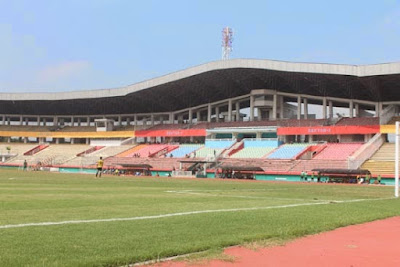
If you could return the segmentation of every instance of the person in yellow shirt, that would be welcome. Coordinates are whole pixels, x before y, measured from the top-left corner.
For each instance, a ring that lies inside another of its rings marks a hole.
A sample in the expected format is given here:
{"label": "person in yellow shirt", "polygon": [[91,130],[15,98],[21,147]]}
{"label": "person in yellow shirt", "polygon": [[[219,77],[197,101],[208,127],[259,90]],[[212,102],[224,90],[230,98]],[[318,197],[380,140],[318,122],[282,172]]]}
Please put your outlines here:
{"label": "person in yellow shirt", "polygon": [[102,158],[101,156],[100,158],[97,162],[97,168],[96,177],[98,177],[98,174],[100,178],[101,176],[104,163],[103,159]]}

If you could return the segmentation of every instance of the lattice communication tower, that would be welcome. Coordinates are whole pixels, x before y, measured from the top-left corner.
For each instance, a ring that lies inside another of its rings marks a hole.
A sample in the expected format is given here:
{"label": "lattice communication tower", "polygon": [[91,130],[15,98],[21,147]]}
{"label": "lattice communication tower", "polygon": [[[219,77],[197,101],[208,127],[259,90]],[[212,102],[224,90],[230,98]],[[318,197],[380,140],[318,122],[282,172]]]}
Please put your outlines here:
{"label": "lattice communication tower", "polygon": [[229,59],[230,57],[230,52],[234,49],[232,48],[233,36],[233,31],[231,28],[227,27],[224,27],[222,31],[222,59],[225,60]]}

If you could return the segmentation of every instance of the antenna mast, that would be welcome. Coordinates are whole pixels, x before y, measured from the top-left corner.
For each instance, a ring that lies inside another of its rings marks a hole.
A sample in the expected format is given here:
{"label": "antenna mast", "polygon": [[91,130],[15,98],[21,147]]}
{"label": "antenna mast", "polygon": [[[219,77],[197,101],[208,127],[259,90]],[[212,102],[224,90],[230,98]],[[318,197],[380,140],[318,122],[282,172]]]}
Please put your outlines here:
{"label": "antenna mast", "polygon": [[222,60],[226,60],[230,58],[230,52],[234,49],[232,48],[233,36],[233,31],[231,28],[227,27],[224,27],[222,31]]}

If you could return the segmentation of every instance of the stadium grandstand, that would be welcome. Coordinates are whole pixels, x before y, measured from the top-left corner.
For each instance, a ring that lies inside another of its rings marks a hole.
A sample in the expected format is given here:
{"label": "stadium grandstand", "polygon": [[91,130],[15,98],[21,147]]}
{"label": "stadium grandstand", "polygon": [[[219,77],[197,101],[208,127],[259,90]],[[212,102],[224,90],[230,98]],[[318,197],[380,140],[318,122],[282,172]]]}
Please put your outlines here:
{"label": "stadium grandstand", "polygon": [[105,159],[105,168],[120,169],[125,173],[147,173],[179,176],[220,177],[221,170],[245,173],[244,177],[262,180],[299,180],[301,171],[311,175],[314,169],[369,170],[373,177],[382,176],[385,183],[393,183],[394,171],[394,124],[399,118],[400,95],[396,87],[400,82],[400,63],[394,63],[358,66],[329,64],[300,63],[265,60],[236,59],[212,62],[125,87],[111,89],[52,93],[0,93],[0,149],[1,167],[21,167],[25,159],[32,168],[49,169],[56,171],[95,172],[95,161],[101,156]]}

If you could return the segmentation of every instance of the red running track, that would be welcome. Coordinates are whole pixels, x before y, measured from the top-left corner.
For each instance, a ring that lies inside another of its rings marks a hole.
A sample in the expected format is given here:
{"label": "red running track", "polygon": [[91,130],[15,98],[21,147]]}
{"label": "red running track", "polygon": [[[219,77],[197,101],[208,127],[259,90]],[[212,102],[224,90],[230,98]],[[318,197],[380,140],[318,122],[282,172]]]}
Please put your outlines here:
{"label": "red running track", "polygon": [[225,254],[234,256],[236,260],[233,262],[226,262],[218,260],[214,260],[198,264],[171,261],[160,263],[153,265],[159,267],[193,267],[197,266],[224,267],[248,267],[252,266],[273,267],[290,267],[294,266],[299,267],[376,267],[400,267],[400,217],[393,217],[393,218],[339,228],[332,231],[297,239],[282,246],[278,246],[265,248],[254,251],[239,246],[225,249]]}

